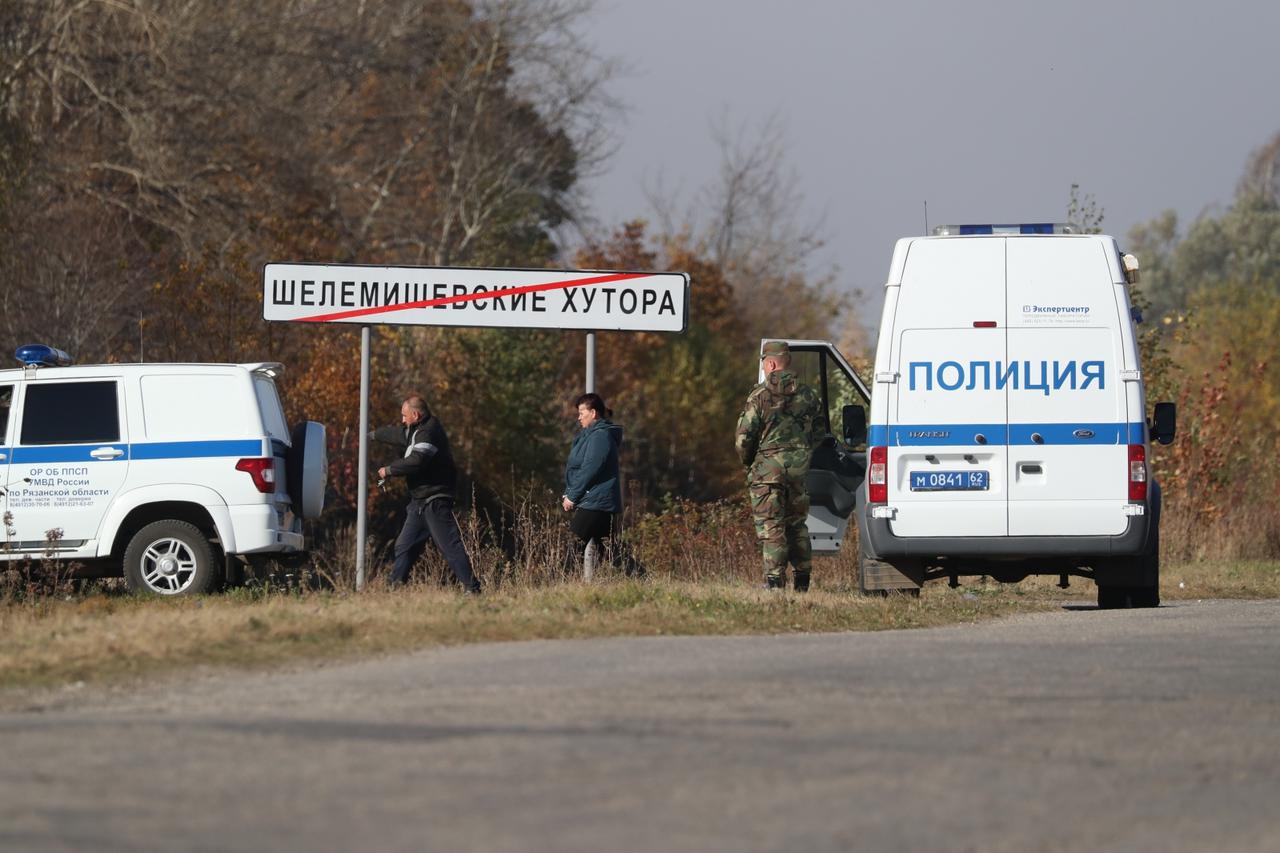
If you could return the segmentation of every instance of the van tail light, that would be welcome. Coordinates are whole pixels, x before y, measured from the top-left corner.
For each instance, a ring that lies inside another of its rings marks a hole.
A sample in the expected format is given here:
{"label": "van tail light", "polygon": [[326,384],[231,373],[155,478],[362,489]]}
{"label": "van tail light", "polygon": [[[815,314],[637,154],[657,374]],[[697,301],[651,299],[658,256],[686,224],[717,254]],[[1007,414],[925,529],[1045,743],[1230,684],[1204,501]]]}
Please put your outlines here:
{"label": "van tail light", "polygon": [[870,448],[869,455],[870,460],[867,472],[868,494],[869,503],[887,503],[887,446],[874,446]]}
{"label": "van tail light", "polygon": [[236,470],[249,473],[257,490],[262,493],[271,493],[275,491],[275,470],[273,458],[242,458],[235,465]]}
{"label": "van tail light", "polygon": [[1128,449],[1128,496],[1130,501],[1145,501],[1147,497],[1147,485],[1148,475],[1145,454],[1145,446],[1140,444],[1129,444]]}

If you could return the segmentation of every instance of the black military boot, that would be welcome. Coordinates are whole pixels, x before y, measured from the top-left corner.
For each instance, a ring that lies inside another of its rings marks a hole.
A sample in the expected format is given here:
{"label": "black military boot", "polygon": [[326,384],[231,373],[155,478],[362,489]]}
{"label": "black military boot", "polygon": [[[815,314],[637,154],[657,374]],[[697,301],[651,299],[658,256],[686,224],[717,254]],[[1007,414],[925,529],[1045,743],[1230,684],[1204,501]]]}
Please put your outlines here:
{"label": "black military boot", "polygon": [[810,573],[798,571],[794,573],[793,584],[795,592],[808,592],[810,584]]}
{"label": "black military boot", "polygon": [[766,589],[773,590],[785,590],[786,586],[785,577],[781,576],[766,576]]}

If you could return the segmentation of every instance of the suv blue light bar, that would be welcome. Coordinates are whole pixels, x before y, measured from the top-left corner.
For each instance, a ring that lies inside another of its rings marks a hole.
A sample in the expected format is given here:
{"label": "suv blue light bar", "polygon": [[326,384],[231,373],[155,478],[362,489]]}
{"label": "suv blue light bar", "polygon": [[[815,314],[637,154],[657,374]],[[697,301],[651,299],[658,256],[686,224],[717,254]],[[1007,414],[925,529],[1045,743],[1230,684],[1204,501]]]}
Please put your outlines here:
{"label": "suv blue light bar", "polygon": [[940,225],[933,229],[933,236],[959,236],[1013,234],[1030,235],[1073,234],[1082,233],[1077,226],[1064,223],[1023,223],[1019,224],[976,224]]}
{"label": "suv blue light bar", "polygon": [[34,344],[17,347],[15,354],[17,360],[28,367],[41,366],[49,367],[62,366],[67,366],[73,363],[73,359],[64,351],[44,345]]}

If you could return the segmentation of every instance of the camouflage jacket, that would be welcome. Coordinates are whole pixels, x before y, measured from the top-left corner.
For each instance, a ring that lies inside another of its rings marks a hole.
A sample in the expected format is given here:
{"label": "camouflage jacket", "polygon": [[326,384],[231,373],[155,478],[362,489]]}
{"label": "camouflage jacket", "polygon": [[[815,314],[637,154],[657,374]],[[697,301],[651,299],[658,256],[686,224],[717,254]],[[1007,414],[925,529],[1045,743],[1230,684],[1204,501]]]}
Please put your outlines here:
{"label": "camouflage jacket", "polygon": [[810,387],[800,382],[793,373],[783,370],[768,375],[766,381],[753,388],[738,421],[735,444],[740,459],[747,471],[748,481],[754,483],[779,482],[805,476],[813,449],[826,435],[826,420],[818,394]]}

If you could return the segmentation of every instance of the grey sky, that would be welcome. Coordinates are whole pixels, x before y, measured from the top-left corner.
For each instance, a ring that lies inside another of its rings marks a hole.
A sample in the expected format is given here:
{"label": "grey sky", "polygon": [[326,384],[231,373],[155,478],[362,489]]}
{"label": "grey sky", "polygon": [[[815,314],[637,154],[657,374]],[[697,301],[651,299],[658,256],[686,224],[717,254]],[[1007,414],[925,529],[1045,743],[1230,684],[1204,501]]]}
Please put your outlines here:
{"label": "grey sky", "polygon": [[621,148],[589,190],[598,218],[610,225],[648,213],[643,181],[663,173],[668,184],[699,185],[713,178],[719,159],[709,131],[711,119],[726,111],[736,126],[778,115],[786,127],[789,166],[796,172],[810,217],[822,217],[842,286],[878,297],[896,237],[923,233],[923,201],[928,200],[929,223],[1063,220],[1071,183],[1077,183],[1105,209],[1104,230],[1123,238],[1131,226],[1172,207],[1185,224],[1208,208],[1229,203],[1248,154],[1280,129],[1279,4],[1254,2],[1181,3],[1163,2],[878,2],[718,0],[601,0],[586,30],[600,52],[632,66],[611,88],[630,111],[618,132]]}

